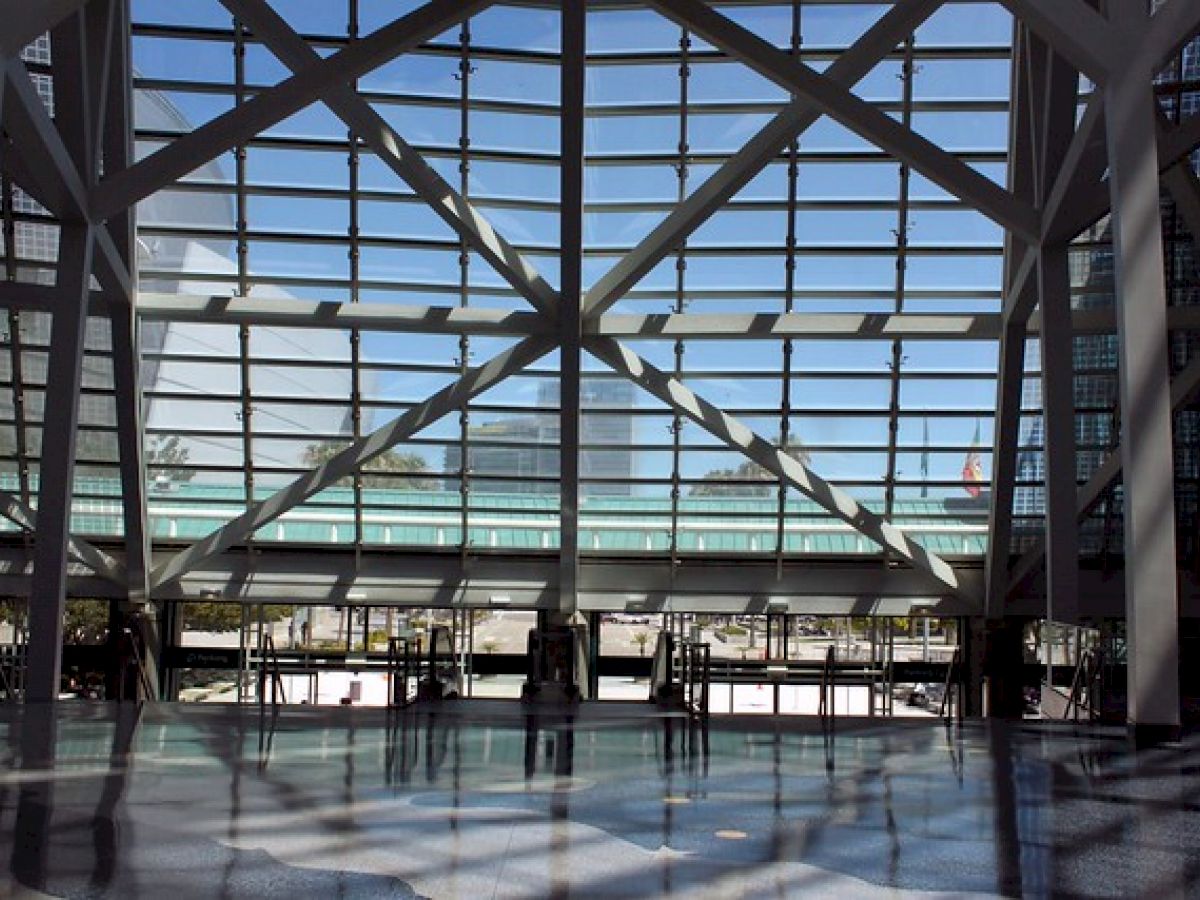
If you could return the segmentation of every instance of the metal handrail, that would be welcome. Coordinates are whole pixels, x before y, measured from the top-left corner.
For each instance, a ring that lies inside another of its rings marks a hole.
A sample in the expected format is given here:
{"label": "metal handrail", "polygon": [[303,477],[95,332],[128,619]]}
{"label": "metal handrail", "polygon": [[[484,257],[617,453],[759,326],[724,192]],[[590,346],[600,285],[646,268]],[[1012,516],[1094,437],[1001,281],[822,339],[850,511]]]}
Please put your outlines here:
{"label": "metal handrail", "polygon": [[[127,641],[130,649],[130,653],[138,675],[138,682],[141,688],[144,698],[152,698],[155,693],[139,649],[138,642],[131,628],[127,626],[123,628],[123,636]],[[124,699],[124,686],[125,680],[123,676],[120,681],[121,689],[121,695],[120,699]]]}
{"label": "metal handrail", "polygon": [[694,714],[707,717],[709,713],[710,701],[711,649],[709,644],[697,642],[684,642],[681,656],[682,668],[681,678],[684,689],[684,700],[686,708]]}
{"label": "metal handrail", "polygon": [[1092,695],[1095,678],[1095,654],[1091,648],[1082,650],[1073,675],[1072,682],[1063,716],[1064,720],[1068,715],[1073,713],[1074,720],[1078,722],[1080,710],[1083,706],[1082,697],[1084,690],[1088,692],[1087,704],[1086,708],[1090,719],[1095,717],[1095,706]]}
{"label": "metal handrail", "polygon": [[[941,701],[939,708],[939,716],[949,720],[951,712],[950,696],[952,688],[957,688],[959,683],[955,681],[955,676],[960,665],[960,648],[956,647],[952,656],[951,661],[947,668]],[[957,719],[962,720],[962,698],[958,696],[953,707],[958,712]]]}
{"label": "metal handrail", "polygon": [[836,713],[836,706],[834,693],[836,684],[836,647],[833,643],[828,647],[821,673],[819,702],[818,707],[818,715],[823,718],[828,717],[833,718]]}
{"label": "metal handrail", "polygon": [[[387,668],[389,686],[388,695],[388,707],[407,707],[415,698],[415,689],[410,696],[408,687],[410,678],[414,678],[414,683],[419,681],[419,672],[415,671],[413,641],[406,637],[390,637],[388,641]],[[416,638],[417,648],[415,656],[418,667],[420,660],[420,639]]]}
{"label": "metal handrail", "polygon": [[265,704],[266,684],[269,677],[271,684],[271,706],[277,706],[281,702],[287,704],[285,688],[283,683],[279,659],[272,634],[264,632],[262,636],[260,654],[259,687],[259,705]]}
{"label": "metal handrail", "polygon": [[26,652],[26,645],[15,643],[0,646],[0,686],[4,691],[6,700],[16,700],[22,692]]}

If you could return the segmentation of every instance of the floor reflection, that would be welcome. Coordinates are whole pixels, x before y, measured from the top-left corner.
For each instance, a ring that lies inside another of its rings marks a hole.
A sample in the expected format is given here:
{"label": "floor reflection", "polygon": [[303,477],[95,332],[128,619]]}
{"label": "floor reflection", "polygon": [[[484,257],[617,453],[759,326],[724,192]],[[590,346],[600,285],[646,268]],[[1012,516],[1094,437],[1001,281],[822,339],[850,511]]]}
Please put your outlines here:
{"label": "floor reflection", "polygon": [[347,897],[790,896],[811,892],[853,896],[1071,896],[1196,895],[1200,855],[1193,837],[1200,822],[1195,742],[1135,753],[1121,732],[1064,728],[1053,723],[955,725],[841,720],[835,732],[812,720],[713,720],[711,725],[630,705],[591,705],[563,715],[513,704],[479,702],[403,711],[305,709],[266,713],[253,708],[82,704],[0,709],[8,750],[0,771],[0,841],[9,864],[5,885],[63,897]]}

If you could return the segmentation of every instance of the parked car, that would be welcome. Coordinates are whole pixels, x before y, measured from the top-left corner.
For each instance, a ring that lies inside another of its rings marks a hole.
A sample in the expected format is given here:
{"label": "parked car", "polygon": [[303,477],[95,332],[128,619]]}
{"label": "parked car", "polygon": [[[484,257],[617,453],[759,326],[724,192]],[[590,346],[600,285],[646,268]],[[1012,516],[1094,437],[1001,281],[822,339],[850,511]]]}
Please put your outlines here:
{"label": "parked car", "polygon": [[922,683],[911,685],[905,696],[905,703],[909,706],[925,708],[929,705],[929,685]]}

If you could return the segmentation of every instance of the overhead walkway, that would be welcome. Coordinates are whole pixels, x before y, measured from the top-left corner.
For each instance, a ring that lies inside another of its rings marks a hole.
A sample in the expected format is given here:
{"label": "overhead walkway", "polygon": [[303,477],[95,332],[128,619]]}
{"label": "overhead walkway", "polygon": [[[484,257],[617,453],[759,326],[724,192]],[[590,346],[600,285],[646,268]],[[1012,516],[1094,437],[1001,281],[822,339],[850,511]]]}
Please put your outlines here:
{"label": "overhead walkway", "polygon": [[[362,489],[362,538],[364,546],[455,547],[463,544],[461,494],[456,490],[388,490]],[[776,550],[778,498],[684,497],[678,499],[676,550],[685,553],[770,553]],[[558,494],[473,492],[469,499],[467,545],[480,549],[551,550],[559,547]],[[670,550],[671,498],[594,496],[582,498],[579,519],[582,552],[665,552]],[[194,541],[207,535],[246,510],[242,485],[160,481],[147,494],[151,538],[162,541]],[[940,555],[981,557],[986,550],[986,505],[933,499],[895,500],[892,522],[925,548]],[[354,488],[333,486],[321,492],[319,499],[294,508],[254,534],[256,543],[353,544],[357,525]],[[879,546],[807,499],[789,499],[784,509],[783,552],[821,555],[878,554]],[[72,533],[89,538],[119,537],[122,526],[121,485],[116,479],[77,478],[72,517]],[[16,475],[0,474],[0,491],[17,492]],[[0,518],[0,532],[20,530],[16,524]],[[863,504],[881,514],[883,504]]]}

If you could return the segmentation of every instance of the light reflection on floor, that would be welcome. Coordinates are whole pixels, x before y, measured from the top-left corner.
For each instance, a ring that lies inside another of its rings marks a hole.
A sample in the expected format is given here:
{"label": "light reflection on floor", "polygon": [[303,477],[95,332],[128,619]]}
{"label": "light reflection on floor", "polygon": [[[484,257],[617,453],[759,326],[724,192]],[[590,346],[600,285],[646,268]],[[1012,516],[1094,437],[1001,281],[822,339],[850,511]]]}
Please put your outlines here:
{"label": "light reflection on floor", "polygon": [[470,701],[431,711],[287,708],[276,717],[253,708],[189,705],[131,707],[79,703],[27,709],[0,707],[0,849],[9,865],[0,887],[20,896],[189,898],[216,897],[695,897],[1136,896],[1200,895],[1200,777],[1192,743],[1134,753],[1120,730],[1079,731],[1045,722],[947,729],[939,723],[844,719],[830,733],[808,718],[713,719],[709,728],[630,704],[592,704],[569,718],[498,701]]}

